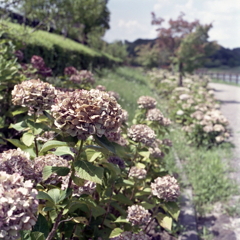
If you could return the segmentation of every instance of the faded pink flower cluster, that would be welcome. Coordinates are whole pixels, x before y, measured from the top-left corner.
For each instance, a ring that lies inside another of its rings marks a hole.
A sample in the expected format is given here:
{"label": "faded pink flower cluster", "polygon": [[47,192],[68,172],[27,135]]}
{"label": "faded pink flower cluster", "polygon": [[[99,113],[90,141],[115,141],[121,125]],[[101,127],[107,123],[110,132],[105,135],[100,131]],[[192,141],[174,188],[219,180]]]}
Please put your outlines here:
{"label": "faded pink flower cluster", "polygon": [[73,82],[73,83],[80,84],[89,84],[93,85],[95,82],[95,80],[92,73],[90,71],[84,70],[80,70],[82,71],[77,71],[75,74],[71,75],[69,80]]}
{"label": "faded pink flower cluster", "polygon": [[0,239],[9,240],[19,239],[21,230],[31,230],[35,224],[37,219],[36,215],[38,208],[38,201],[36,198],[37,194],[37,190],[33,189],[33,183],[29,180],[24,182],[24,178],[18,173],[8,174],[2,170],[0,173]]}
{"label": "faded pink flower cluster", "polygon": [[52,70],[50,68],[46,67],[45,63],[42,57],[35,55],[33,55],[31,59],[31,63],[34,68],[37,69],[37,73],[43,75],[41,76],[49,77],[47,76],[52,76]]}
{"label": "faded pink flower cluster", "polygon": [[179,186],[176,179],[173,177],[169,175],[167,175],[163,177],[159,177],[154,180],[154,183],[151,183],[151,187],[152,193],[153,195],[159,197],[157,198],[162,199],[165,201],[174,201],[179,196],[180,192]]}

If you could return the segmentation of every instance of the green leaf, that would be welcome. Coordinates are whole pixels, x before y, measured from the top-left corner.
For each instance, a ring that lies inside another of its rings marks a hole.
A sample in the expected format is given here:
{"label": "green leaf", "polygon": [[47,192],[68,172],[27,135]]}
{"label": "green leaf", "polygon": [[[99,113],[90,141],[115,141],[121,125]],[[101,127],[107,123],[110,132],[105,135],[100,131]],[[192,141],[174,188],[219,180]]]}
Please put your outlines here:
{"label": "green leaf", "polygon": [[68,175],[68,174],[70,171],[71,170],[67,167],[57,167],[49,166],[45,166],[43,170],[43,180],[44,180],[48,179],[51,174],[53,173],[57,173],[58,176],[64,176]]}
{"label": "green leaf", "polygon": [[30,128],[35,136],[36,135],[37,135],[41,133],[45,130],[47,130],[47,126],[45,124],[41,123],[37,123],[30,120],[29,121],[28,119],[27,124]]}
{"label": "green leaf", "polygon": [[70,147],[66,146],[62,146],[64,147],[58,147],[54,153],[54,154],[58,156],[67,155],[72,155],[70,156],[74,157],[74,153],[71,151]]}
{"label": "green leaf", "polygon": [[116,175],[120,175],[121,173],[121,171],[118,166],[115,165],[111,163],[110,163],[105,162],[101,164],[112,172],[111,173],[115,176]]}
{"label": "green leaf", "polygon": [[87,180],[97,183],[102,184],[102,181],[104,169],[100,167],[98,167],[89,162],[83,160],[79,160],[75,162],[74,161],[74,166],[76,171],[81,178]]}
{"label": "green leaf", "polygon": [[106,213],[105,209],[103,209],[103,208],[99,206],[96,206],[91,208],[93,217],[96,219],[97,217],[102,215]]}
{"label": "green leaf", "polygon": [[129,222],[125,217],[121,216],[117,218],[114,222],[116,223],[121,222],[125,223],[129,223]]}
{"label": "green leaf", "polygon": [[22,131],[26,130],[28,126],[27,125],[25,121],[20,121],[22,122],[19,122],[15,124],[10,124],[9,128],[12,128],[18,131]]}
{"label": "green leaf", "polygon": [[67,195],[66,191],[60,190],[62,189],[54,188],[56,189],[52,189],[48,191],[49,196],[50,196],[55,204],[57,204],[64,200],[65,199]]}
{"label": "green leaf", "polygon": [[65,146],[69,145],[65,142],[58,141],[54,140],[49,140],[51,141],[46,142],[42,147],[39,153],[39,155],[43,155],[45,153],[49,150],[57,147],[64,146]]}
{"label": "green leaf", "polygon": [[46,111],[43,111],[43,113],[47,118],[53,122],[54,122],[55,119]]}
{"label": "green leaf", "polygon": [[72,179],[74,183],[78,186],[83,186],[85,182],[85,180],[75,176],[72,176]]}
{"label": "green leaf", "polygon": [[129,205],[133,205],[133,202],[128,198],[124,195],[120,193],[118,193],[118,194],[113,196],[113,199],[116,200],[121,203]]}
{"label": "green leaf", "polygon": [[109,238],[111,238],[118,237],[124,230],[120,228],[117,228],[113,229],[113,230],[110,235]]}
{"label": "green leaf", "polygon": [[104,148],[113,153],[116,154],[115,148],[114,146],[105,136],[101,137],[101,138],[95,135],[94,138],[97,143]]}
{"label": "green leaf", "polygon": [[96,152],[95,150],[91,149],[86,149],[85,151],[87,158],[88,161],[90,162],[94,162],[101,154],[101,152]]}
{"label": "green leaf", "polygon": [[50,202],[54,203],[54,200],[46,193],[42,191],[39,191],[37,197],[37,199],[41,199],[50,201]]}
{"label": "green leaf", "polygon": [[166,202],[166,204],[165,202],[163,206],[162,206],[165,211],[168,212],[177,222],[180,213],[180,209],[176,202]]}
{"label": "green leaf", "polygon": [[27,147],[25,145],[21,143],[18,139],[7,139],[7,141],[8,141],[14,145],[15,146],[21,149],[22,150],[23,150]]}
{"label": "green leaf", "polygon": [[157,219],[160,226],[162,226],[162,227],[171,231],[172,225],[172,218],[162,213],[158,213],[156,216]]}
{"label": "green leaf", "polygon": [[14,111],[11,112],[12,116],[14,116],[24,113],[28,111],[28,108],[26,107],[18,107],[18,109]]}
{"label": "green leaf", "polygon": [[31,146],[34,141],[34,135],[31,133],[27,133],[29,132],[25,133],[24,133],[21,139],[24,144],[29,147],[30,146]]}
{"label": "green leaf", "polygon": [[31,232],[30,237],[31,235],[31,240],[45,240],[44,234],[40,232]]}
{"label": "green leaf", "polygon": [[37,221],[33,229],[34,232],[39,232],[43,233],[46,238],[47,238],[47,237],[49,233],[48,221],[46,219],[43,215],[39,213]]}

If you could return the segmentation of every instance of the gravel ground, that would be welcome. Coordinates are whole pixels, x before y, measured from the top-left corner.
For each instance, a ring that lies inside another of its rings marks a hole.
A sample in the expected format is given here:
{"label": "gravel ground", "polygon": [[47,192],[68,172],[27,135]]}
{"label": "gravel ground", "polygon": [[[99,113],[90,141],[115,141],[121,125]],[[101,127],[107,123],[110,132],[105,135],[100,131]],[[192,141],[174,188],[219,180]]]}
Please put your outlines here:
{"label": "gravel ground", "polygon": [[[235,146],[233,154],[233,158],[230,163],[235,172],[230,173],[230,177],[240,186],[240,87],[222,84],[214,83],[209,83],[210,87],[214,89],[215,93],[215,98],[221,102],[221,110],[224,116],[228,119],[232,133],[231,141]],[[228,216],[222,212],[221,203],[219,203],[214,206],[214,210],[211,216],[209,216],[205,219],[199,219],[200,223],[202,221],[209,225],[214,235],[214,240],[240,240],[240,218],[238,217],[233,218]],[[229,204],[230,206],[239,205],[239,200],[240,196],[233,196]]]}

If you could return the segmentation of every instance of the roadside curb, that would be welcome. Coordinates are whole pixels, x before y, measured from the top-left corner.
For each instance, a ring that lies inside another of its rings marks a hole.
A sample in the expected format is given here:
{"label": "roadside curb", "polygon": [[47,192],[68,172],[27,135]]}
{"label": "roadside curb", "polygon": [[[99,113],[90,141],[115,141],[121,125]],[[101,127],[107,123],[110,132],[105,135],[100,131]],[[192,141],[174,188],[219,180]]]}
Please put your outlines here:
{"label": "roadside curb", "polygon": [[176,163],[177,167],[180,169],[181,173],[182,180],[185,186],[183,190],[181,192],[181,210],[180,214],[179,219],[180,224],[183,225],[184,229],[183,231],[178,238],[178,240],[198,240],[197,226],[196,215],[195,209],[193,203],[193,196],[191,187],[187,178],[180,160],[174,148],[173,149],[174,156]]}

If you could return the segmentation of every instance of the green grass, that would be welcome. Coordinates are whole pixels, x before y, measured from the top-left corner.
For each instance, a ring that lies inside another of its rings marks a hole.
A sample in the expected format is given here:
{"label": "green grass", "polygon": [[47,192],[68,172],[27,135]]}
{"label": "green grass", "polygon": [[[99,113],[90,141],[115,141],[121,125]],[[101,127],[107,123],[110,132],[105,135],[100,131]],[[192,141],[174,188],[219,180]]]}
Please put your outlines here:
{"label": "green grass", "polygon": [[39,30],[32,32],[33,30],[32,28],[17,24],[1,20],[1,23],[10,27],[10,32],[14,38],[25,42],[28,44],[33,44],[40,45],[46,48],[51,49],[52,49],[54,45],[58,46],[68,51],[75,51],[93,57],[99,57],[104,56],[112,60],[117,62],[121,62],[121,60],[119,59],[102,52],[96,51],[88,47],[74,41],[68,38],[64,38],[63,36],[52,33],[47,32],[45,31]]}
{"label": "green grass", "polygon": [[[228,200],[230,196],[237,193],[238,191],[237,187],[231,179],[229,179],[229,174],[232,170],[229,166],[229,161],[232,156],[232,145],[229,143],[225,143],[224,145],[207,150],[204,148],[197,148],[193,146],[188,145],[185,137],[183,132],[181,132],[176,126],[175,130],[170,133],[170,137],[173,141],[173,145],[183,165],[184,170],[191,185],[193,189],[194,196],[194,200],[196,208],[200,215],[204,214],[206,212],[211,209],[212,204],[219,201],[224,202]],[[181,177],[181,174],[174,164],[175,163],[173,157],[168,159],[168,168],[173,168]]]}
{"label": "green grass", "polygon": [[127,110],[129,114],[129,118],[130,122],[134,117],[135,111],[138,107],[137,101],[140,96],[152,96],[154,97],[149,84],[148,79],[145,75],[143,71],[139,69],[124,67],[120,67],[113,70],[104,69],[101,73],[101,78],[97,79],[97,83],[106,87],[108,91],[113,91],[118,92],[121,98],[119,102],[123,109]]}

